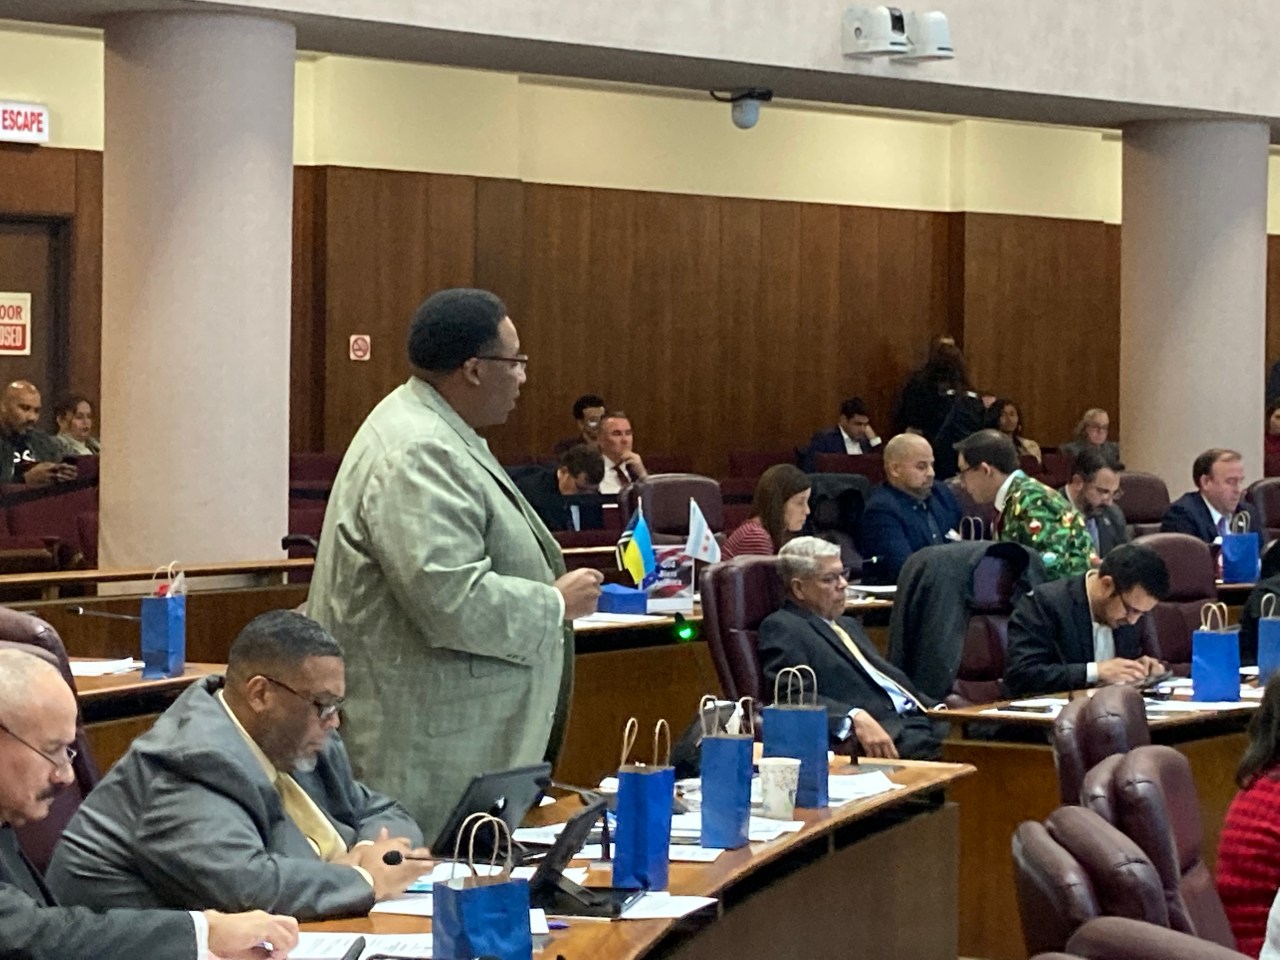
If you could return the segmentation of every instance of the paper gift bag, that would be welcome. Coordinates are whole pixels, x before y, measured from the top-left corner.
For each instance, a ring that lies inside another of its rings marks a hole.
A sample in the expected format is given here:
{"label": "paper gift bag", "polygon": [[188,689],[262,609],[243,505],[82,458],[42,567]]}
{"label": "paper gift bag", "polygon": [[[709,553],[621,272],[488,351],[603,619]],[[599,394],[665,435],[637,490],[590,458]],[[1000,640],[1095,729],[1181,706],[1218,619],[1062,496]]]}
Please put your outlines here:
{"label": "paper gift bag", "polygon": [[669,852],[675,781],[674,769],[670,764],[670,730],[665,720],[659,720],[655,727],[653,741],[653,764],[628,763],[638,732],[638,722],[632,717],[625,726],[618,780],[612,883],[614,887],[629,889],[666,890],[668,882]]}
{"label": "paper gift bag", "polygon": [[1238,701],[1240,696],[1240,660],[1238,631],[1226,629],[1226,606],[1221,603],[1206,603],[1202,608],[1202,626],[1192,634],[1192,676],[1193,686],[1192,699],[1198,701]]}
{"label": "paper gift bag", "polygon": [[1268,593],[1262,597],[1260,607],[1261,615],[1257,624],[1257,663],[1259,670],[1258,684],[1263,686],[1280,667],[1280,616],[1276,616],[1276,594]]}
{"label": "paper gift bag", "polygon": [[[824,808],[828,806],[828,743],[829,731],[827,710],[818,701],[816,675],[808,664],[782,669],[775,680],[774,703],[763,710],[763,757],[791,757],[801,761],[795,806],[805,808]],[[805,674],[811,679],[812,694],[806,691]],[[785,677],[785,691],[781,686]]]}
{"label": "paper gift bag", "polygon": [[[463,823],[455,843],[454,862],[470,870],[470,876],[452,877],[433,886],[433,956],[442,960],[460,960],[478,957],[493,957],[499,960],[531,960],[533,951],[530,917],[530,893],[528,881],[511,879],[511,843],[509,831],[504,821],[486,814],[473,814]],[[506,859],[501,873],[485,876],[478,876],[475,869],[476,834],[483,829],[492,829],[494,836],[489,863],[495,866],[504,849]],[[469,837],[466,861],[460,862],[460,848],[464,834]]]}
{"label": "paper gift bag", "polygon": [[986,526],[982,517],[971,515],[966,515],[961,518],[959,530],[961,538],[967,541],[982,540],[986,539]]}
{"label": "paper gift bag", "polygon": [[1222,536],[1220,554],[1222,569],[1222,579],[1224,583],[1251,583],[1257,580],[1260,570],[1260,546],[1259,533],[1249,531],[1250,517],[1248,513],[1242,511],[1231,518],[1230,531]]}
{"label": "paper gift bag", "polygon": [[[185,575],[180,573],[174,578],[174,564],[169,564],[167,575],[152,595],[143,598],[141,604],[141,641],[143,668],[142,679],[154,679],[181,676],[185,669],[185,633],[186,611]],[[165,572],[165,568],[160,568],[157,573]]]}
{"label": "paper gift bag", "polygon": [[718,712],[714,696],[704,696],[699,713],[702,729],[701,754],[701,846],[711,849],[734,849],[747,845],[750,811],[754,734],[753,701],[749,696],[739,700],[739,712],[734,715],[743,717],[736,733],[723,731],[717,721]]}

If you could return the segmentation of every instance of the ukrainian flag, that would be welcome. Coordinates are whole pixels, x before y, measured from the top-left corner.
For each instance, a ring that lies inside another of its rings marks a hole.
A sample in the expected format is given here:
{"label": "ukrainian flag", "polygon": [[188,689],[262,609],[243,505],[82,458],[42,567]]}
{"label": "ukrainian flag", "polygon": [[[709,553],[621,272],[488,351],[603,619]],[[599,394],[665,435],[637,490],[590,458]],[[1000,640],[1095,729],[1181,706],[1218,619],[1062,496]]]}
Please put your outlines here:
{"label": "ukrainian flag", "polygon": [[624,530],[616,546],[616,554],[619,569],[627,571],[632,577],[637,586],[643,586],[645,579],[657,569],[657,562],[651,539],[650,532],[639,506]]}

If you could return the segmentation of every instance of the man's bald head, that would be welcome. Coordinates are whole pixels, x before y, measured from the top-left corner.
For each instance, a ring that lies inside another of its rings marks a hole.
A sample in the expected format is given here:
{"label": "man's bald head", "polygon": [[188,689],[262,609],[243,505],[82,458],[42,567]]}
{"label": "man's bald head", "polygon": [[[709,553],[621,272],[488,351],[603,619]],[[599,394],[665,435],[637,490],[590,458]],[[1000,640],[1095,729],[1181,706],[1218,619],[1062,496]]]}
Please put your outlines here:
{"label": "man's bald head", "polygon": [[929,496],[934,482],[934,455],[930,444],[924,437],[909,432],[892,437],[884,447],[883,458],[887,483],[896,489],[922,500]]}
{"label": "man's bald head", "polygon": [[56,794],[75,778],[67,752],[76,739],[77,706],[74,694],[57,669],[33,654],[10,648],[0,650],[0,731],[0,820],[15,825],[42,819],[46,816]]}
{"label": "man's bald head", "polygon": [[14,436],[27,434],[33,429],[40,416],[42,402],[40,392],[31,382],[24,380],[17,380],[6,385],[0,397],[0,427],[5,434]]}

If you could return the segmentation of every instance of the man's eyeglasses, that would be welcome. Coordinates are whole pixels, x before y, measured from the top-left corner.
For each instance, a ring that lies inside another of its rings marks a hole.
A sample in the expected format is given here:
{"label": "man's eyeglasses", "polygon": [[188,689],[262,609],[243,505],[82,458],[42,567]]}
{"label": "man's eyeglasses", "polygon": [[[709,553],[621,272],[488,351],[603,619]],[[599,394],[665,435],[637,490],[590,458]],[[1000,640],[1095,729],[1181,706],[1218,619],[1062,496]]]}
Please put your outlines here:
{"label": "man's eyeglasses", "polygon": [[1130,605],[1123,595],[1118,592],[1115,595],[1120,601],[1125,611],[1127,618],[1133,620],[1139,619],[1144,615],[1146,611],[1138,609]]}
{"label": "man's eyeglasses", "polygon": [[827,586],[834,586],[841,580],[848,581],[851,573],[850,569],[846,568],[838,572],[819,576],[814,579]]}
{"label": "man's eyeglasses", "polygon": [[478,355],[474,358],[481,360],[487,360],[507,363],[517,366],[523,370],[527,370],[529,361],[529,357],[525,355],[520,355],[512,357],[493,355]]}
{"label": "man's eyeglasses", "polygon": [[60,770],[64,767],[70,768],[78,755],[78,751],[70,746],[61,748],[61,756],[51,755],[36,747],[26,740],[16,734],[4,724],[0,723],[0,729],[15,740],[53,765],[56,770]]}
{"label": "man's eyeglasses", "polygon": [[323,702],[298,692],[288,685],[274,678],[263,675],[263,679],[285,690],[301,700],[310,703],[315,710],[320,721],[325,722],[334,717],[339,711],[344,703],[344,697],[330,702]]}
{"label": "man's eyeglasses", "polygon": [[1122,488],[1118,488],[1113,491],[1100,489],[1095,486],[1093,491],[1101,496],[1109,498],[1111,502],[1117,502],[1123,498],[1124,493]]}

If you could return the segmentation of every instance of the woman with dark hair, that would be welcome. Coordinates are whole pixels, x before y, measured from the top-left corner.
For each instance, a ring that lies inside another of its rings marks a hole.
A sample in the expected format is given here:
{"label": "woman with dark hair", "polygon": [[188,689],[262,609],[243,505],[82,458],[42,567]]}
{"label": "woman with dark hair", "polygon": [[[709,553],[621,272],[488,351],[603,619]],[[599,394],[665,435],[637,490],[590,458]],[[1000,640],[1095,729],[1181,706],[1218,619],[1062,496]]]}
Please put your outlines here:
{"label": "woman with dark hair", "polygon": [[73,395],[61,398],[54,404],[54,416],[58,431],[54,438],[64,456],[96,456],[100,454],[100,441],[92,435],[93,425],[93,406],[87,398]]}
{"label": "woman with dark hair", "polygon": [[1253,957],[1258,956],[1266,934],[1268,915],[1280,887],[1280,676],[1273,676],[1266,686],[1260,705],[1251,718],[1248,730],[1249,741],[1236,773],[1236,780],[1241,789],[1230,805],[1220,837],[1217,860],[1217,886],[1240,951]]}
{"label": "woman with dark hair", "polygon": [[1020,409],[1014,401],[1007,399],[996,399],[988,408],[984,418],[983,427],[998,430],[1010,438],[1020,456],[1032,456],[1038,461],[1042,460],[1040,445],[1034,441],[1026,439],[1022,436],[1023,423]]}
{"label": "woman with dark hair", "polygon": [[787,541],[801,530],[809,513],[810,477],[792,464],[777,464],[767,469],[759,479],[754,495],[751,516],[730,534],[722,548],[722,559],[727,560],[739,555],[775,555]]}
{"label": "woman with dark hair", "polygon": [[939,336],[931,342],[926,363],[911,375],[902,389],[894,417],[896,433],[912,432],[924,436],[931,444],[935,458],[936,479],[947,480],[957,472],[954,445],[981,428],[984,414],[983,403],[970,384],[965,358],[952,337]]}
{"label": "woman with dark hair", "polygon": [[1264,445],[1264,477],[1280,476],[1280,400],[1273,400],[1266,406]]}

